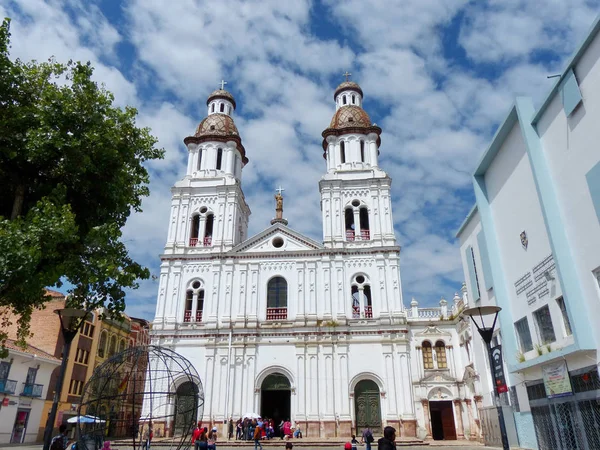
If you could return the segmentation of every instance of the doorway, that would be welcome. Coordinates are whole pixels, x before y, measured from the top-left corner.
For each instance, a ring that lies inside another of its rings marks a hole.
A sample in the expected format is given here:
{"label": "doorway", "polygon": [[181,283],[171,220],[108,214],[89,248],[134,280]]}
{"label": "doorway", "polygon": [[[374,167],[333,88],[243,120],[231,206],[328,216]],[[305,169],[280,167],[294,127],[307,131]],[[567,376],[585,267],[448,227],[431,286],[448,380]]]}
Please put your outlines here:
{"label": "doorway", "polygon": [[195,427],[197,421],[198,399],[198,386],[194,383],[189,381],[181,384],[176,390],[175,405],[174,435],[178,436],[190,434]]}
{"label": "doorway", "polygon": [[432,436],[434,440],[457,440],[454,418],[452,401],[430,401],[429,406],[431,418],[431,422]]}
{"label": "doorway", "polygon": [[371,428],[374,434],[381,434],[382,430],[380,396],[379,386],[373,380],[363,380],[358,382],[354,390],[355,400],[356,435],[361,435],[364,428]]}
{"label": "doorway", "polygon": [[23,443],[27,427],[30,410],[18,409],[15,419],[15,423],[14,424],[10,442],[19,444]]}
{"label": "doorway", "polygon": [[291,419],[291,385],[289,379],[284,375],[280,373],[273,373],[266,377],[261,386],[261,396],[260,413],[261,417],[266,418],[273,419],[274,427],[277,435],[279,433],[279,425],[282,419],[283,421]]}

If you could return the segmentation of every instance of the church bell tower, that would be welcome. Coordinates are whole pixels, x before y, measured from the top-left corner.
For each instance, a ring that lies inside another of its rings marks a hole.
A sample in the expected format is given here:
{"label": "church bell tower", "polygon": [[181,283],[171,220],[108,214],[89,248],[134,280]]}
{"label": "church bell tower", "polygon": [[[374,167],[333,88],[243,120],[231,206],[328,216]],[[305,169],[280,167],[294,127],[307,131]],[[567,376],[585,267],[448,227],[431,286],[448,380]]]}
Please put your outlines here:
{"label": "church bell tower", "polygon": [[185,177],[176,183],[172,189],[171,217],[165,254],[179,253],[183,251],[187,253],[206,253],[227,251],[246,239],[250,212],[241,187],[242,168],[249,162],[244,147],[232,116],[236,106],[235,98],[225,89],[222,81],[221,88],[211,93],[207,100],[207,117],[201,121],[193,135],[183,139],[188,151],[188,163]]}
{"label": "church bell tower", "polygon": [[324,155],[327,165],[327,171],[320,181],[320,187],[324,245],[331,248],[396,246],[392,217],[390,192],[392,179],[378,166],[381,128],[371,123],[369,116],[363,108],[363,91],[357,83],[347,80],[350,74],[346,73],[346,80],[337,87],[334,94],[336,110],[329,127],[322,132]]}

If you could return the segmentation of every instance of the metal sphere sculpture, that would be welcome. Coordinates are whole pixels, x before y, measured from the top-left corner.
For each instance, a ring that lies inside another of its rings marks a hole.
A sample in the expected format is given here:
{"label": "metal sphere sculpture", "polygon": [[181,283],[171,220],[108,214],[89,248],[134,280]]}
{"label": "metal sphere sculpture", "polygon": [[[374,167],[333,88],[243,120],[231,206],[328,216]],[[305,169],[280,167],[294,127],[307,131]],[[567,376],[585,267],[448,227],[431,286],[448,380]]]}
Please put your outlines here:
{"label": "metal sphere sculpture", "polygon": [[84,388],[78,414],[78,450],[90,450],[101,449],[103,440],[120,441],[124,445],[131,441],[134,449],[142,447],[149,438],[155,443],[160,443],[176,450],[189,445],[191,433],[203,412],[204,394],[201,381],[195,368],[186,358],[167,348],[150,345],[130,348],[111,357],[95,369],[92,376]]}

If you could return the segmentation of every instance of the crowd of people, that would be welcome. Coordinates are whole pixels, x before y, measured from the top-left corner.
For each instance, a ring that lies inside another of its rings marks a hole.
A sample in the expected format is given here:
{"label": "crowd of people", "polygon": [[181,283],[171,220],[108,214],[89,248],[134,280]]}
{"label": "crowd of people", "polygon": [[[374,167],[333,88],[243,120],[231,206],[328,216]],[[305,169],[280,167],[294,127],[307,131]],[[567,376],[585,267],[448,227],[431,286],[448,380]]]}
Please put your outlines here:
{"label": "crowd of people", "polygon": [[[289,419],[285,420],[281,420],[279,424],[276,424],[273,419],[267,418],[256,418],[252,419],[247,417],[238,419],[235,425],[235,440],[258,440],[278,438],[281,439],[302,438],[302,433],[299,422],[293,426]],[[230,440],[232,437],[234,425],[232,419],[230,419],[228,430]]]}

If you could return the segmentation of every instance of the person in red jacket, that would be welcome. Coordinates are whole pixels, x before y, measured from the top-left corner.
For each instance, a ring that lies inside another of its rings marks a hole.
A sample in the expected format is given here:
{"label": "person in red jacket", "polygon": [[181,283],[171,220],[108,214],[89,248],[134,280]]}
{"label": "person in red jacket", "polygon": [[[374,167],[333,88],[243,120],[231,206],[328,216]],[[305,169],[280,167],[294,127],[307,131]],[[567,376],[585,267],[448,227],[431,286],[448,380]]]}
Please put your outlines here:
{"label": "person in red jacket", "polygon": [[195,450],[199,450],[200,444],[200,440],[199,440],[201,433],[204,430],[200,427],[202,422],[198,422],[197,426],[193,432],[192,435],[191,443]]}

